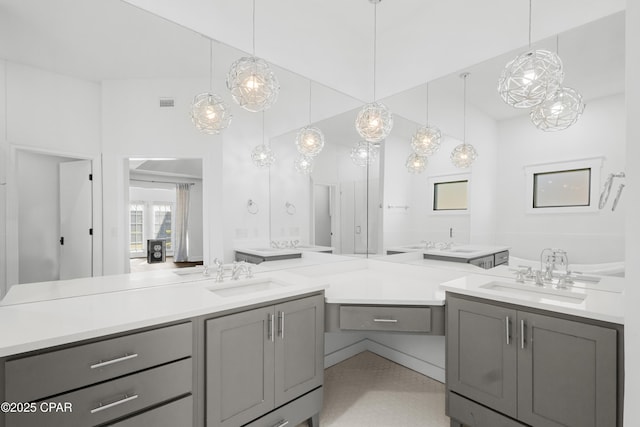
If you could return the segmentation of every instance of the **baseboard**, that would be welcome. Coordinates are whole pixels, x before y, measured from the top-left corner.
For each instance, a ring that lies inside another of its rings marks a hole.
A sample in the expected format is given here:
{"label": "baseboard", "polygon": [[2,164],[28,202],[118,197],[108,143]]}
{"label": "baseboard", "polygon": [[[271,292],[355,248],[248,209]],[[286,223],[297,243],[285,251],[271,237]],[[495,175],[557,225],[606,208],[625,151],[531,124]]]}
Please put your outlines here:
{"label": "baseboard", "polygon": [[203,261],[203,256],[189,256],[188,258],[188,262],[199,262]]}
{"label": "baseboard", "polygon": [[443,383],[445,382],[445,369],[418,358],[412,355],[404,353],[392,348],[369,339],[366,339],[367,349],[372,352],[417,372]]}
{"label": "baseboard", "polygon": [[324,367],[327,368],[343,361],[358,354],[367,350],[367,339],[363,339],[347,346],[334,351],[324,356]]}

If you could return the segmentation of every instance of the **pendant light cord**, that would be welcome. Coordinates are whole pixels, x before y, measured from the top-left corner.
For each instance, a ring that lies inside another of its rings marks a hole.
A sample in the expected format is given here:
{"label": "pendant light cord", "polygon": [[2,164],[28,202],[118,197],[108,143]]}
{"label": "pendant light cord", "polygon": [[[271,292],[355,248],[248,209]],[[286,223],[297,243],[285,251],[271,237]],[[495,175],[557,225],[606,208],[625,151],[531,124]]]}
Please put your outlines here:
{"label": "pendant light cord", "polygon": [[374,5],[374,31],[373,54],[373,101],[376,102],[376,75],[377,53],[377,2]]}
{"label": "pendant light cord", "polygon": [[255,0],[253,0],[253,4],[252,21],[252,25],[253,29],[252,34],[252,56],[256,57],[255,56],[255,29],[256,15],[256,11]]}
{"label": "pendant light cord", "polygon": [[214,40],[210,39],[210,83],[210,93],[213,93],[213,41]]}
{"label": "pendant light cord", "polygon": [[557,34],[556,37],[556,55],[560,56],[559,55],[559,34]]}
{"label": "pendant light cord", "polygon": [[311,117],[312,117],[311,113],[311,109],[312,89],[312,82],[313,81],[309,80],[309,100],[308,119],[309,125],[311,125]]}
{"label": "pendant light cord", "polygon": [[463,141],[463,145],[466,145],[466,109],[467,87],[467,81],[468,73],[465,73],[463,76],[464,83],[463,88]]}
{"label": "pendant light cord", "polygon": [[263,109],[262,114],[262,144],[265,145],[265,113]]}
{"label": "pendant light cord", "polygon": [[425,123],[428,127],[429,123],[429,83],[427,83],[426,86],[426,123]]}
{"label": "pendant light cord", "polygon": [[532,0],[529,0],[529,26],[528,39],[528,43],[529,49],[531,48],[532,30]]}

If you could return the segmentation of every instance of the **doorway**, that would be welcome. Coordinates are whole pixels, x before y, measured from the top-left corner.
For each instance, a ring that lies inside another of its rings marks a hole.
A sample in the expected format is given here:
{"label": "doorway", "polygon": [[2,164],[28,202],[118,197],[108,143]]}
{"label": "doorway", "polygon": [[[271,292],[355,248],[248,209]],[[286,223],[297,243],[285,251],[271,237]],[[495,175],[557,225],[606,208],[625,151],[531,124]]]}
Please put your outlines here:
{"label": "doorway", "polygon": [[92,160],[57,155],[27,150],[17,149],[15,153],[17,199],[17,280],[18,284],[84,277],[91,277],[93,273],[93,201]]}
{"label": "doorway", "polygon": [[[127,209],[126,217],[128,234],[126,250],[129,271],[133,272],[199,265],[203,263],[203,194],[202,159],[152,158],[129,158],[128,163],[128,190],[125,202]],[[149,258],[148,244],[152,240],[155,248],[159,244],[163,255]]]}

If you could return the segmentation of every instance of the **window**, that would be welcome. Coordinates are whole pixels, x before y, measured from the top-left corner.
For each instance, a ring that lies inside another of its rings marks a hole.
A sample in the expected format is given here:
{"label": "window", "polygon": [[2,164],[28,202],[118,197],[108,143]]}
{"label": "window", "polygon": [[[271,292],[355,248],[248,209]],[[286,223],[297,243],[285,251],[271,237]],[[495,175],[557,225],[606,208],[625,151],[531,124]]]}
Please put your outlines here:
{"label": "window", "polygon": [[468,180],[459,180],[461,181],[435,182],[433,188],[433,211],[467,210],[468,206]]}
{"label": "window", "polygon": [[130,202],[130,253],[142,253],[146,251],[146,249],[143,244],[144,214],[144,203],[140,202]]}
{"label": "window", "polygon": [[538,208],[569,207],[574,206],[590,206],[591,168],[585,168],[583,169],[536,173],[534,174],[533,207]]}
{"label": "window", "polygon": [[172,252],[172,205],[167,203],[154,203],[153,208],[154,234],[154,239],[166,239],[166,247],[167,253]]}
{"label": "window", "polygon": [[596,211],[601,169],[603,161],[602,157],[571,161],[525,166],[525,180],[526,190],[524,194],[525,209],[526,213],[576,213]]}

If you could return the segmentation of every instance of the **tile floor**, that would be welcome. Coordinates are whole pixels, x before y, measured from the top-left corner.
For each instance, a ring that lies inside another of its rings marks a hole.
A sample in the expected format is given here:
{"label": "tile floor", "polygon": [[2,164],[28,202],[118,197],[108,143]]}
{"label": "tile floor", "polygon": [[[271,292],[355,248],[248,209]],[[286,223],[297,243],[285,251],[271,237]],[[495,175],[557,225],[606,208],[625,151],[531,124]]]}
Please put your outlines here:
{"label": "tile floor", "polygon": [[449,418],[444,414],[445,394],[445,385],[370,352],[363,352],[325,370],[324,405],[320,420],[320,427],[450,427]]}

